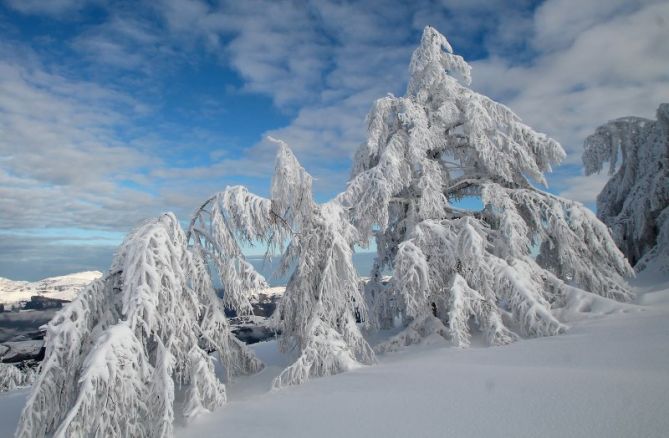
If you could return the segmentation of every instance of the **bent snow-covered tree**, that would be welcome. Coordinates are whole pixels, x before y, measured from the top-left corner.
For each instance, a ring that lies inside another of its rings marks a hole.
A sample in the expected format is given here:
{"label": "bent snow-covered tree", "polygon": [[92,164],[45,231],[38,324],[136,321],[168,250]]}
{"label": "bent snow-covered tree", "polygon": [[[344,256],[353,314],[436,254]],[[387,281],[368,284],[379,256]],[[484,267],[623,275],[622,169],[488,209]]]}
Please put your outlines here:
{"label": "bent snow-covered tree", "polygon": [[[611,228],[615,242],[637,270],[641,270],[654,260],[659,261],[664,269],[669,270],[669,103],[659,105],[656,121],[637,117],[625,117],[611,121],[597,128],[595,132],[586,139],[584,146],[583,161],[587,175],[600,172],[604,162],[608,161],[611,178],[597,197],[597,216]],[[616,172],[620,155],[622,162]]]}
{"label": "bent snow-covered tree", "polygon": [[348,221],[346,213],[336,200],[319,206],[312,198],[312,180],[285,143],[269,138],[279,145],[271,189],[271,199],[259,197],[250,193],[242,186],[229,188],[207,200],[195,214],[187,233],[192,237],[194,251],[218,269],[224,289],[224,304],[239,310],[250,310],[248,294],[266,287],[265,281],[243,257],[238,243],[251,244],[261,242],[268,247],[267,257],[277,251],[281,253],[280,272],[285,273],[292,270],[288,284],[274,316],[277,327],[281,332],[280,345],[283,351],[295,352],[297,357],[294,363],[283,371],[272,383],[275,388],[302,383],[310,377],[329,375],[350,369],[360,363],[372,363],[375,355],[364,339],[356,323],[356,315],[365,316],[365,304],[358,286],[359,280],[352,262],[352,246],[358,239],[357,231]]}
{"label": "bent snow-covered tree", "polygon": [[263,366],[245,346],[232,336],[213,286],[201,246],[190,249],[186,236],[173,214],[165,214],[141,225],[128,236],[120,247],[107,274],[84,289],[74,301],[58,313],[47,326],[46,351],[40,374],[24,409],[17,430],[17,437],[68,436],[135,436],[156,437],[171,436],[176,393],[180,393],[181,416],[189,417],[206,410],[211,410],[226,401],[225,387],[215,375],[210,350],[217,350],[228,373],[250,373],[258,371]]}
{"label": "bent snow-covered tree", "polygon": [[360,292],[358,275],[352,263],[352,246],[359,238],[356,230],[349,222],[345,211],[336,200],[320,205],[313,202],[311,190],[312,178],[300,165],[295,157],[285,144],[280,143],[275,175],[272,184],[272,200],[277,215],[285,219],[292,231],[289,243],[282,256],[282,270],[294,269],[275,315],[282,334],[279,346],[285,351],[296,350],[298,359],[275,379],[273,384],[275,388],[302,383],[310,377],[329,375],[350,369],[361,363],[370,364],[374,359],[374,353],[362,335],[356,323],[356,313],[364,319],[366,313],[364,301]]}
{"label": "bent snow-covered tree", "polygon": [[18,367],[13,364],[0,363],[0,392],[9,391],[22,387],[29,386],[33,383],[36,377],[36,370],[29,366]]}
{"label": "bent snow-covered tree", "polygon": [[[530,182],[545,184],[544,173],[565,156],[560,144],[524,124],[509,108],[469,89],[470,67],[460,56],[454,55],[445,37],[429,26],[411,60],[408,90],[404,97],[388,96],[377,101],[368,117],[368,139],[356,152],[350,184],[338,200],[346,207],[363,243],[375,234],[378,253],[366,294],[372,324],[385,328],[400,320],[408,324],[405,331],[378,349],[397,348],[436,333],[452,340],[457,346],[469,343],[469,321],[473,319],[490,344],[506,344],[520,335],[540,336],[557,334],[564,328],[550,310],[563,304],[573,286],[609,298],[628,300],[631,296],[623,277],[633,273],[603,224],[583,205],[537,190]],[[460,210],[451,203],[466,196],[480,196],[486,208],[478,212]],[[386,266],[394,269],[391,281],[383,281],[381,275]]]}
{"label": "bent snow-covered tree", "polygon": [[[261,242],[268,246],[268,255],[288,242],[282,261],[283,270],[295,267],[277,314],[284,348],[297,347],[298,359],[273,382],[275,387],[301,383],[309,377],[336,373],[373,360],[373,353],[356,325],[355,314],[364,314],[365,307],[351,258],[357,234],[338,203],[318,205],[311,199],[311,178],[281,141],[272,186],[272,200],[256,196],[240,186],[230,187],[206,200],[195,213],[185,234],[174,215],[166,214],[145,223],[128,236],[116,254],[110,272],[90,285],[48,324],[45,359],[18,426],[17,437],[64,436],[170,436],[175,415],[190,417],[215,408],[226,401],[225,388],[215,374],[210,352],[217,351],[227,374],[254,373],[263,366],[232,334],[222,309],[227,306],[242,315],[250,313],[249,295],[267,287],[265,280],[244,258],[239,244]],[[212,285],[212,275],[217,274],[225,293],[220,301]]]}

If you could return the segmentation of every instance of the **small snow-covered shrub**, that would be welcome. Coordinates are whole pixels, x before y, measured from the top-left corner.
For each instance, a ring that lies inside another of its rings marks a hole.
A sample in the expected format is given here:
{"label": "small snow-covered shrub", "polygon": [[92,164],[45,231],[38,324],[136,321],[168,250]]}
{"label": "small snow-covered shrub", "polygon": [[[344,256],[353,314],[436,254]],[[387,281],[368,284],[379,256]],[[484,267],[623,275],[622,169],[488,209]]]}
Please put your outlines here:
{"label": "small snow-covered shrub", "polygon": [[12,364],[0,363],[0,392],[9,391],[17,388],[29,386],[33,383],[36,377],[37,373],[33,367],[26,367],[20,368]]}

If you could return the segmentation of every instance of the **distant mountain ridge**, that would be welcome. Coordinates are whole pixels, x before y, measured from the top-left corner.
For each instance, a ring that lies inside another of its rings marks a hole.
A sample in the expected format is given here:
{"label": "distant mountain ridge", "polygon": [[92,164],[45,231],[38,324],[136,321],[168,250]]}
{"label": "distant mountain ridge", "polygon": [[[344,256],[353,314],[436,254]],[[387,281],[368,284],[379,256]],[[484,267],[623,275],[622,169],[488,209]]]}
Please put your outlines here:
{"label": "distant mountain ridge", "polygon": [[55,299],[71,301],[76,297],[80,290],[93,281],[103,276],[102,272],[96,271],[85,271],[66,275],[46,278],[35,282],[17,281],[0,277],[0,304],[17,304],[24,301],[29,301],[31,297],[36,295]]}

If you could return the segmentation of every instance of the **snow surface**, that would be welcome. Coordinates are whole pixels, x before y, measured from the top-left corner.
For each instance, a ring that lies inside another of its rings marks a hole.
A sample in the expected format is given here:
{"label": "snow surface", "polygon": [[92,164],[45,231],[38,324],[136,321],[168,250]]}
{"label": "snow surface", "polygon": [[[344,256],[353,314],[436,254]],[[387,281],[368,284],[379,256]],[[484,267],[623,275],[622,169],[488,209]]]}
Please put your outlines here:
{"label": "snow surface", "polygon": [[39,295],[44,297],[72,301],[77,295],[81,289],[93,281],[101,277],[102,273],[98,271],[86,271],[63,276],[51,277],[34,282],[16,281],[0,277],[0,304],[14,304],[23,301],[29,301],[32,296]]}
{"label": "snow surface", "polygon": [[534,437],[542,436],[598,437],[667,436],[669,426],[669,283],[650,285],[654,281],[642,276],[635,281],[641,304],[652,300],[652,307],[629,305],[604,306],[603,301],[594,303],[582,302],[592,314],[569,315],[575,320],[565,335],[525,340],[503,347],[475,348],[459,349],[440,343],[410,347],[400,352],[380,356],[378,364],[339,375],[315,379],[302,386],[267,392],[272,379],[290,360],[278,354],[274,341],[256,346],[257,355],[269,365],[260,375],[239,379],[228,385],[229,404],[213,413],[197,418],[189,426],[176,428],[176,437],[215,436],[223,430],[242,437],[310,437],[381,436],[385,437],[494,436]]}
{"label": "snow surface", "polygon": [[[569,331],[559,336],[522,340],[508,346],[479,348],[485,343],[474,337],[470,349],[454,348],[441,341],[406,348],[399,352],[379,356],[379,363],[334,376],[314,379],[300,386],[269,392],[273,378],[294,359],[278,354],[276,342],[257,343],[253,348],[268,367],[258,375],[238,378],[227,386],[229,403],[214,412],[194,419],[188,426],[176,425],[176,437],[219,436],[222,431],[241,437],[342,437],[346,436],[421,437],[459,436],[570,437],[665,437],[669,427],[669,278],[644,271],[633,283],[638,294],[638,305],[615,304],[572,297],[585,313],[579,313],[577,305],[568,316]],[[27,388],[0,395],[0,436],[11,436],[28,393]]]}

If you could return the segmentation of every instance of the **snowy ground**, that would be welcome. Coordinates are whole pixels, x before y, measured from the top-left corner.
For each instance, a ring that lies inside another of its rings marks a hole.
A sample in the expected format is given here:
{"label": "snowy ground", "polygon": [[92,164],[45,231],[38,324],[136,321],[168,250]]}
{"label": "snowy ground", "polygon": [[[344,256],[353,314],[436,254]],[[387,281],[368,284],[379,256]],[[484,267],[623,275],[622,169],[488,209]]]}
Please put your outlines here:
{"label": "snowy ground", "polygon": [[[277,354],[275,342],[257,344],[254,348],[269,366],[259,375],[238,379],[228,386],[229,403],[214,413],[197,418],[190,425],[177,427],[176,435],[183,438],[216,436],[255,437],[432,437],[455,436],[572,437],[669,437],[669,281],[658,283],[643,276],[636,280],[640,306],[620,306],[615,309],[596,303],[583,303],[594,316],[573,322],[569,331],[561,336],[520,341],[509,346],[491,348],[475,347],[461,351],[442,343],[407,348],[403,351],[382,356],[378,364],[331,377],[315,379],[302,386],[274,392],[268,391],[272,378],[287,364],[288,359]],[[22,390],[0,395],[0,436],[11,436],[28,390]]]}

